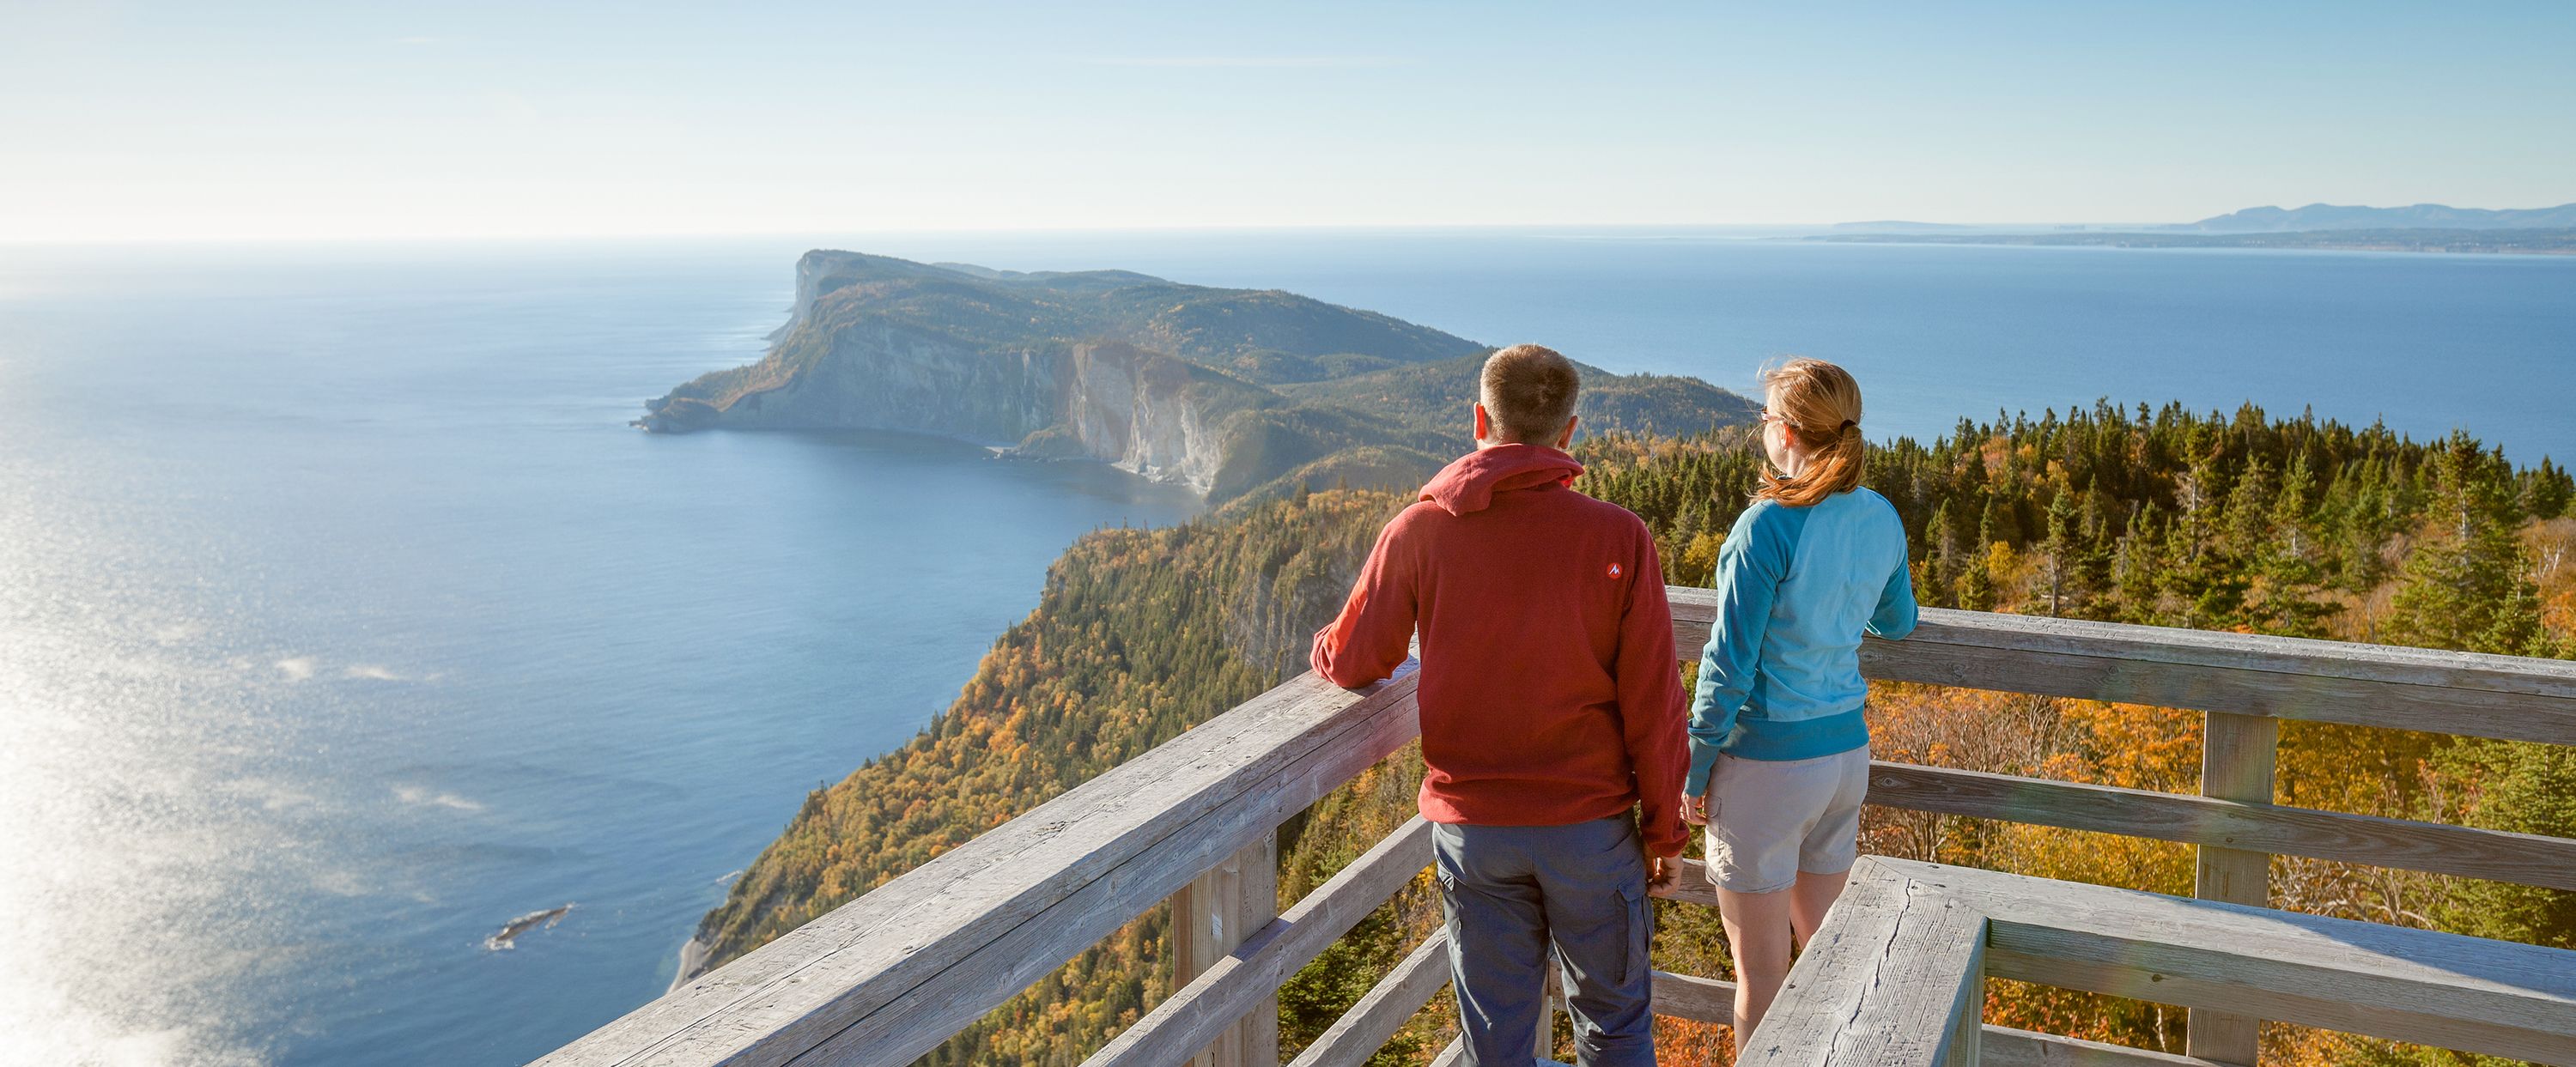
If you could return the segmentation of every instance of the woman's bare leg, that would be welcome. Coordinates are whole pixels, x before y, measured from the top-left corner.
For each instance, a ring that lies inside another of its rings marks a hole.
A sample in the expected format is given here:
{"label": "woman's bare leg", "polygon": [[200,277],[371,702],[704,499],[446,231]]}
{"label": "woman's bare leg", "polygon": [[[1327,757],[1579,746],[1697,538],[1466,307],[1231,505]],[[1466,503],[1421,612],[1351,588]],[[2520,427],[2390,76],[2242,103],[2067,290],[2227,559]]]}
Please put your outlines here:
{"label": "woman's bare leg", "polygon": [[1818,874],[1800,871],[1794,886],[1790,891],[1789,917],[1797,945],[1802,948],[1810,942],[1828,911],[1846,884],[1848,873]]}
{"label": "woman's bare leg", "polygon": [[1783,985],[1791,960],[1791,918],[1794,889],[1760,893],[1740,893],[1718,888],[1721,917],[1736,971],[1737,985],[1734,1002],[1734,1039],[1739,1052]]}
{"label": "woman's bare leg", "polygon": [[1781,988],[1791,964],[1792,936],[1800,947],[1809,942],[1847,881],[1847,873],[1819,874],[1800,872],[1792,889],[1750,895],[1718,889],[1722,919],[1738,978],[1734,1007],[1734,1031],[1738,1051],[1765,1014]]}

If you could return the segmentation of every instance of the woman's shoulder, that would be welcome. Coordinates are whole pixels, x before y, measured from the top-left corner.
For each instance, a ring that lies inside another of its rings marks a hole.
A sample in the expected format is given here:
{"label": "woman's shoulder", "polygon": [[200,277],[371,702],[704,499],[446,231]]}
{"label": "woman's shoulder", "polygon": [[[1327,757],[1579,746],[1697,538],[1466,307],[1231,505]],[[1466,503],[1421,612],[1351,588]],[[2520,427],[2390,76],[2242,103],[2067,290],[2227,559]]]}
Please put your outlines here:
{"label": "woman's shoulder", "polygon": [[1905,537],[1904,521],[1894,504],[1882,495],[1865,486],[1860,486],[1836,496],[1843,502],[1846,523],[1875,533],[1891,535],[1901,543]]}
{"label": "woman's shoulder", "polygon": [[1758,496],[1737,517],[1732,528],[1734,534],[1741,536],[1757,529],[1777,528],[1799,521],[1797,513],[1806,510],[1784,504],[1776,498]]}
{"label": "woman's shoulder", "polygon": [[1812,507],[1789,506],[1771,498],[1754,500],[1738,517],[1727,539],[1738,548],[1780,559],[1783,563],[1793,551]]}
{"label": "woman's shoulder", "polygon": [[1856,486],[1847,493],[1862,507],[1892,515],[1896,514],[1896,509],[1891,501],[1867,486]]}

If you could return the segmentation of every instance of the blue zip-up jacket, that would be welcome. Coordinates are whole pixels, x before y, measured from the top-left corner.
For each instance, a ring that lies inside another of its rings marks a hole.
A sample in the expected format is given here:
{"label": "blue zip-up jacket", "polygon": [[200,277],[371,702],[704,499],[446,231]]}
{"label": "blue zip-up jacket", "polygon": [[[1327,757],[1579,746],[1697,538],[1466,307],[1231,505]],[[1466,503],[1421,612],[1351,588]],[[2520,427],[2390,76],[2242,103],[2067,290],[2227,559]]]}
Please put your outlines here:
{"label": "blue zip-up jacket", "polygon": [[1903,525],[1891,503],[1867,488],[1856,488],[1803,508],[1760,499],[1741,514],[1720,551],[1713,582],[1720,604],[1701,662],[1690,719],[1691,761],[1685,795],[1702,796],[1718,754],[1770,761],[1808,759],[1857,749],[1869,741],[1862,707],[1868,690],[1859,670],[1857,651],[1864,632],[1884,638],[1903,638],[1917,622]]}

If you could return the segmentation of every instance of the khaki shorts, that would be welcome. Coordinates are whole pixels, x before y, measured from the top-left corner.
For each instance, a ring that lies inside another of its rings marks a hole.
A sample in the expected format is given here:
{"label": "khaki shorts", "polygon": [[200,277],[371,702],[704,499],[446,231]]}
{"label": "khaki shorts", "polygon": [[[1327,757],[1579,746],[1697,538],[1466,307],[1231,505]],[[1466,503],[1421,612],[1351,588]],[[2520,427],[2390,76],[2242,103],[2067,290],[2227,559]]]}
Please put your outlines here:
{"label": "khaki shorts", "polygon": [[1707,806],[1706,850],[1710,880],[1719,888],[1738,893],[1767,893],[1792,887],[1799,873],[1832,874],[1847,871],[1856,860],[1859,816],[1868,784],[1870,753],[1865,747],[1832,755],[1796,761],[1762,761],[1720,754],[1711,774]]}

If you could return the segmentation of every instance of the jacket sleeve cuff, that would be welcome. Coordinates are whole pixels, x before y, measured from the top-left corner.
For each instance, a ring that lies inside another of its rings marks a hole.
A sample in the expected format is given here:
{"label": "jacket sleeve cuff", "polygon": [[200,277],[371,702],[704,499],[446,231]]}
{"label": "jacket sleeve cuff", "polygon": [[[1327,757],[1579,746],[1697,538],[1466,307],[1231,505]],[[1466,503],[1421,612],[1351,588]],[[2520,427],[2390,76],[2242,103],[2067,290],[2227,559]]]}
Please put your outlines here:
{"label": "jacket sleeve cuff", "polygon": [[1684,796],[1697,797],[1705,794],[1718,752],[1717,748],[1694,737],[1690,742],[1690,767],[1684,783]]}
{"label": "jacket sleeve cuff", "polygon": [[1691,830],[1676,817],[1669,820],[1669,825],[1658,822],[1645,842],[1645,847],[1654,855],[1660,857],[1678,857],[1687,850]]}

